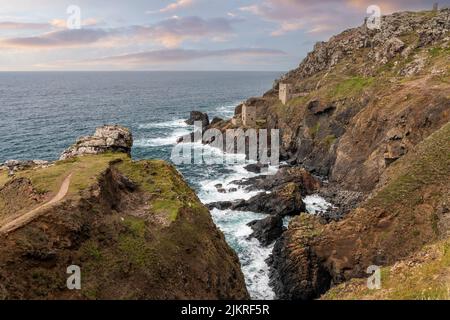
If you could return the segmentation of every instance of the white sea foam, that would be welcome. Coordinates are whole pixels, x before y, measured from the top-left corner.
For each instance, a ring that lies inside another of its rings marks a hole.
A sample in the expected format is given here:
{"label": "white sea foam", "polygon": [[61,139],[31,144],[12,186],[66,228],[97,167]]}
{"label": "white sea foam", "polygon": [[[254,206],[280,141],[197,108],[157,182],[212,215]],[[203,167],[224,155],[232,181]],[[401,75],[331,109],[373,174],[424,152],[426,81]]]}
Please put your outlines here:
{"label": "white sea foam", "polygon": [[175,128],[186,127],[190,126],[186,123],[184,119],[174,119],[176,120],[172,120],[163,122],[158,122],[141,124],[140,123],[138,127],[141,129],[145,129],[164,128]]}
{"label": "white sea foam", "polygon": [[228,118],[233,116],[234,115],[234,111],[235,107],[240,103],[235,103],[237,104],[225,106],[221,106],[216,109],[216,111],[219,117],[221,117]]}
{"label": "white sea foam", "polygon": [[250,221],[263,218],[268,215],[250,212],[240,212],[228,210],[222,210],[214,209],[210,212],[215,222],[224,233],[228,243],[235,249],[239,257],[248,290],[252,299],[274,299],[275,295],[269,284],[269,267],[265,261],[272,252],[273,246],[263,247],[257,239],[247,239],[252,231],[247,225]]}
{"label": "white sea foam", "polygon": [[[229,244],[238,254],[249,293],[253,299],[275,299],[275,294],[269,284],[269,267],[265,261],[271,253],[273,246],[263,247],[257,239],[247,239],[253,230],[246,225],[251,221],[264,218],[265,214],[249,212],[241,212],[229,210],[220,210],[214,209],[210,212],[216,224],[224,233]],[[207,203],[219,201],[231,201],[239,199],[248,199],[262,191],[247,191],[241,186],[232,182],[259,175],[248,171],[243,167],[250,162],[245,162],[245,155],[228,154],[219,149],[197,142],[184,144],[188,148],[192,147],[194,151],[203,154],[203,160],[207,156],[211,159],[220,160],[225,173],[221,176],[213,175],[208,175],[206,165],[200,169],[205,171],[203,180],[199,182],[198,196],[203,203]],[[139,128],[175,128],[168,136],[135,140],[134,146],[139,147],[146,147],[174,145],[179,137],[190,133],[192,129],[180,119],[161,123],[143,124]],[[234,106],[224,106],[217,109],[220,116],[229,117],[234,113]],[[278,171],[278,167],[269,167],[268,173],[272,174]],[[228,193],[220,193],[217,187],[219,183]],[[237,163],[230,163],[232,159]],[[229,191],[234,188],[234,192]]]}
{"label": "white sea foam", "polygon": [[306,196],[303,200],[305,204],[307,212],[311,214],[317,214],[317,213],[326,211],[328,209],[333,207],[333,205],[325,200],[324,198],[316,194],[312,195],[310,195]]}
{"label": "white sea foam", "polygon": [[133,144],[136,147],[148,147],[161,146],[174,145],[177,143],[177,139],[181,137],[190,133],[191,132],[187,129],[175,129],[171,134],[162,137],[146,138],[137,139]]}

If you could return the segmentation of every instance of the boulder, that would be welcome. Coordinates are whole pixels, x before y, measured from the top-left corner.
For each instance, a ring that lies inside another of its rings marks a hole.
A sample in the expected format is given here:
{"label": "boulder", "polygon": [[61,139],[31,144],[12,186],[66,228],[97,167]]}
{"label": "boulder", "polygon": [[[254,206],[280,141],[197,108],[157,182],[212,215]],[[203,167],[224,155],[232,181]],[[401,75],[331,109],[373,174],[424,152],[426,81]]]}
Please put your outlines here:
{"label": "boulder", "polygon": [[97,128],[93,136],[87,136],[79,138],[75,144],[63,151],[59,160],[63,160],[86,154],[98,154],[106,152],[122,152],[130,154],[133,141],[131,131],[127,128],[116,125],[104,125],[104,126]]}
{"label": "boulder", "polygon": [[266,163],[265,165],[260,163],[255,163],[253,164],[249,164],[244,167],[247,171],[254,173],[261,173],[262,168],[266,168],[268,167]]}
{"label": "boulder", "polygon": [[223,121],[223,119],[219,117],[214,117],[211,122],[210,125],[212,126]]}
{"label": "boulder", "polygon": [[277,215],[272,215],[260,220],[254,220],[247,224],[249,226],[252,228],[253,232],[248,238],[255,238],[260,241],[263,246],[267,246],[279,238],[285,229],[283,226],[283,221],[281,217]]}
{"label": "boulder", "polygon": [[3,164],[3,168],[8,170],[10,176],[14,175],[14,172],[27,169],[41,167],[46,167],[50,165],[49,161],[41,160],[8,160]]}
{"label": "boulder", "polygon": [[241,211],[248,211],[265,213],[283,216],[296,215],[306,210],[301,194],[300,189],[295,183],[288,183],[276,189],[270,193],[261,193],[253,197],[246,201],[239,201],[234,203],[231,209]]}
{"label": "boulder", "polygon": [[272,190],[283,185],[291,182],[297,184],[302,194],[307,195],[317,192],[321,186],[321,181],[313,176],[306,170],[300,167],[293,167],[287,166],[279,169],[275,175],[266,175],[254,177],[239,181],[233,181],[234,184],[246,186],[246,190]]}
{"label": "boulder", "polygon": [[224,210],[229,209],[233,206],[233,202],[229,201],[222,201],[218,202],[214,202],[207,204],[206,205],[209,210],[210,208],[210,210],[215,208],[220,210]]}
{"label": "boulder", "polygon": [[207,114],[199,111],[191,111],[189,119],[185,121],[188,125],[194,125],[195,122],[202,122],[202,128],[204,128],[208,126],[209,124],[209,118]]}

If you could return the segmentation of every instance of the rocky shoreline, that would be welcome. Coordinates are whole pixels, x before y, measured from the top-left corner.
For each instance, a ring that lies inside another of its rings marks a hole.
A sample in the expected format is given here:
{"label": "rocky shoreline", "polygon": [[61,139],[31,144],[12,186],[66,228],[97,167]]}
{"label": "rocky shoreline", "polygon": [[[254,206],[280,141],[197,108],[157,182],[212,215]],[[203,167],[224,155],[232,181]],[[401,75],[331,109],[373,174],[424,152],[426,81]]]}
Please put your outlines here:
{"label": "rocky shoreline", "polygon": [[[236,107],[234,117],[205,127],[224,131],[228,129],[280,129],[280,160],[286,162],[273,177],[261,174],[262,165],[249,164],[246,169],[260,175],[234,183],[247,191],[263,190],[251,199],[210,203],[210,208],[252,211],[270,214],[267,218],[249,223],[254,235],[263,245],[275,243],[271,259],[271,284],[280,299],[317,299],[330,288],[352,279],[366,276],[366,268],[371,265],[387,266],[407,257],[426,245],[447,236],[450,225],[448,221],[449,165],[443,155],[448,154],[449,88],[450,8],[432,11],[396,13],[382,17],[383,29],[370,31],[365,25],[347,30],[325,42],[319,42],[298,67],[277,80],[272,88],[261,97],[249,99]],[[314,215],[305,214],[304,197],[315,193],[333,204],[330,208]],[[281,85],[292,90],[290,99],[281,99]],[[279,222],[286,216],[292,217],[286,231]],[[257,114],[257,120],[250,123],[247,118]]]}
{"label": "rocky shoreline", "polygon": [[[288,243],[292,240],[288,231],[283,222],[283,218],[287,217],[291,220],[296,217],[304,220],[306,215],[314,215],[315,224],[322,225],[343,219],[347,213],[358,206],[368,195],[363,192],[345,190],[333,184],[329,183],[325,177],[314,175],[304,168],[294,163],[282,163],[275,174],[263,174],[268,166],[260,163],[249,163],[243,168],[257,176],[232,181],[231,184],[237,186],[247,192],[259,191],[256,195],[247,200],[242,199],[205,203],[209,210],[215,209],[237,211],[245,211],[268,214],[265,218],[251,221],[247,224],[253,231],[247,238],[256,238],[263,247],[274,245],[272,253],[266,261],[270,268],[270,284],[274,290],[278,299],[311,299],[317,297],[318,292],[323,293],[329,288],[331,276],[326,273],[325,269],[317,271],[314,281],[298,285],[293,272],[285,272],[292,269],[287,251]],[[330,204],[326,209],[313,213],[307,213],[303,197],[315,195],[323,199]],[[185,122],[192,125],[196,121],[202,121],[203,130],[208,130],[212,125],[204,121],[210,118],[207,114],[192,110],[190,118]],[[237,192],[236,188],[227,188],[221,184],[216,184],[216,188],[219,193],[230,193]],[[288,226],[292,230],[296,224],[292,223]],[[177,143],[182,143],[184,137],[180,137]],[[307,245],[307,237],[302,240]],[[202,143],[209,144],[208,140]],[[193,133],[188,136],[192,137]]]}

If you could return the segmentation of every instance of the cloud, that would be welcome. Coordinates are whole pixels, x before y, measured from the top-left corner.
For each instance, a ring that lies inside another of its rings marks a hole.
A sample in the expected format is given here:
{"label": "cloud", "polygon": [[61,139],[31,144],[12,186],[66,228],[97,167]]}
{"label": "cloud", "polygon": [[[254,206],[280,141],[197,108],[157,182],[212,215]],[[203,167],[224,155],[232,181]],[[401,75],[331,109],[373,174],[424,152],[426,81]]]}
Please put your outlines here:
{"label": "cloud", "polygon": [[164,63],[177,63],[207,58],[220,57],[246,57],[269,56],[277,56],[286,55],[285,51],[263,48],[232,48],[234,49],[212,50],[197,50],[175,49],[156,50],[108,57],[92,60],[89,62],[112,64],[147,65],[152,65]]}
{"label": "cloud", "polygon": [[105,39],[111,36],[110,32],[100,29],[85,29],[79,29],[73,30],[69,29],[65,30],[49,32],[39,36],[25,37],[7,39],[0,41],[0,46],[15,48],[45,48],[76,47],[95,43],[103,39]]}
{"label": "cloud", "polygon": [[319,1],[315,0],[264,0],[261,2],[239,8],[241,12],[245,12],[262,17],[265,20],[273,22],[277,24],[276,29],[270,34],[273,36],[280,36],[293,31],[302,30],[308,33],[334,33],[340,29],[354,25],[362,22],[366,16],[366,10],[369,5],[376,4],[381,8],[382,14],[388,14],[395,11],[406,10],[431,9],[435,0],[394,0],[390,1],[384,0],[375,1],[371,0],[323,0]]}
{"label": "cloud", "polygon": [[[0,40],[0,46],[14,48],[51,48],[80,47],[90,45],[103,45],[106,43],[111,43],[118,46],[127,44],[131,42],[157,43],[169,48],[173,48],[178,46],[184,41],[189,40],[198,41],[204,38],[223,40],[234,32],[231,23],[236,20],[221,18],[204,19],[196,16],[186,17],[176,17],[176,16],[151,25],[137,25],[125,27],[105,29],[103,28],[84,28],[73,30],[69,29],[53,31],[34,36],[12,38]],[[53,21],[53,25],[57,26],[61,26],[61,20]]]}
{"label": "cloud", "polygon": [[5,22],[0,22],[0,30],[33,30],[46,29],[52,26],[48,23],[37,23],[19,22],[3,21]]}
{"label": "cloud", "polygon": [[[54,19],[50,21],[50,23],[51,25],[57,28],[62,28],[60,29],[67,28],[67,20],[61,19]],[[87,18],[89,19],[82,20],[81,25],[83,27],[90,27],[95,26],[98,24],[98,20],[94,18]]]}
{"label": "cloud", "polygon": [[148,11],[146,12],[147,14],[162,13],[170,12],[183,8],[191,6],[194,2],[193,0],[178,0],[178,1],[171,3],[165,7],[155,11]]}
{"label": "cloud", "polygon": [[210,38],[223,39],[232,34],[233,33],[232,22],[235,20],[223,18],[218,18],[204,19],[196,16],[184,17],[178,17],[176,16],[162,21],[156,24],[146,27],[136,27],[137,33],[144,37],[148,37],[165,46],[171,48],[179,46],[184,40],[192,40],[197,41],[203,38]]}

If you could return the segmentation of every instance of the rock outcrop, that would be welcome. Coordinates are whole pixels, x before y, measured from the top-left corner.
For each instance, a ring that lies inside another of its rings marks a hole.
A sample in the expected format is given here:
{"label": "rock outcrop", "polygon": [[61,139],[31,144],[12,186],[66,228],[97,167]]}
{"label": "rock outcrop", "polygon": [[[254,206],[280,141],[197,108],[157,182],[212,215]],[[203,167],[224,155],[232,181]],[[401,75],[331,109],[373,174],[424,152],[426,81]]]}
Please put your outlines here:
{"label": "rock outcrop", "polygon": [[284,216],[293,215],[297,215],[306,210],[302,197],[299,186],[293,183],[288,183],[268,193],[264,192],[249,199],[250,200],[239,201],[232,206],[232,210],[258,212]]}
{"label": "rock outcrop", "polygon": [[[95,143],[95,149],[88,149],[88,155],[81,148],[72,148],[70,161],[56,161],[51,167],[25,169],[17,172],[16,176],[0,181],[0,227],[52,198],[57,193],[61,183],[70,174],[71,179],[67,195],[60,201],[44,208],[27,222],[18,228],[0,234],[0,299],[214,299],[249,299],[238,257],[227,244],[223,235],[214,224],[210,214],[174,167],[162,161],[154,160],[133,161],[125,152],[130,147],[131,133],[121,127],[101,127],[90,141],[104,140],[101,144]],[[81,268],[81,290],[69,290],[66,285],[67,269],[72,264]]]}
{"label": "rock outcrop", "polygon": [[[240,181],[234,181],[234,183],[244,186],[247,190],[263,190],[270,191],[280,187],[289,183],[293,183],[299,187],[300,191],[303,195],[309,195],[318,191],[321,186],[321,181],[312,175],[306,170],[300,167],[281,167],[274,175],[261,175]],[[261,170],[258,165],[255,170]]]}
{"label": "rock outcrop", "polygon": [[311,248],[311,242],[322,232],[322,227],[315,217],[307,214],[302,214],[291,221],[289,228],[275,244],[272,255],[269,262],[271,265],[271,283],[278,298],[288,300],[310,300],[325,292],[330,288],[331,278],[329,271],[321,264],[321,260]]}
{"label": "rock outcrop", "polygon": [[[209,117],[207,113],[203,113],[199,111],[191,111],[189,119],[185,121],[188,125],[194,125],[195,122],[201,122],[202,124],[202,128],[206,128],[210,123],[209,122]],[[216,121],[215,123],[217,123],[217,118]]]}
{"label": "rock outcrop", "polygon": [[79,138],[74,145],[63,151],[59,160],[63,160],[86,154],[98,154],[108,152],[122,152],[130,154],[133,141],[132,134],[130,130],[124,127],[116,125],[107,125],[97,128],[93,136],[87,136]]}
{"label": "rock outcrop", "polygon": [[[302,216],[293,218],[289,228],[275,244],[272,260],[272,282],[278,297],[289,299],[315,299],[330,287],[357,277],[365,277],[368,265],[391,265],[444,236],[449,236],[448,204],[450,185],[448,155],[449,146],[450,94],[450,8],[433,11],[397,13],[382,17],[380,29],[371,30],[364,25],[344,31],[325,42],[317,43],[300,65],[275,82],[274,87],[261,97],[252,101],[262,112],[261,119],[267,129],[279,129],[281,136],[281,158],[291,166],[305,169],[314,175],[323,177],[325,187],[321,189],[307,179],[291,179],[304,196],[314,190],[332,201],[336,206],[325,220],[320,217],[313,221]],[[291,178],[288,173],[268,180],[256,177],[240,183],[250,190],[277,190]],[[267,208],[262,202],[275,205],[278,194],[274,192],[271,199],[270,194],[262,194],[257,198],[230,205],[264,212]],[[291,86],[292,99],[283,104],[278,97],[280,81]],[[242,106],[236,106],[235,114],[242,112]]]}
{"label": "rock outcrop", "polygon": [[[404,12],[382,17],[382,26],[380,30],[370,30],[365,25],[347,30],[325,42],[318,43],[296,69],[287,73],[261,98],[255,102],[261,110],[267,110],[264,117],[267,129],[276,128],[281,131],[281,157],[290,164],[303,167],[315,174],[322,176],[342,189],[369,194],[376,186],[382,173],[390,166],[404,156],[425,138],[450,120],[449,103],[450,88],[445,80],[449,75],[448,67],[450,54],[450,9],[444,9],[434,12]],[[281,81],[291,84],[294,97],[283,106],[278,98],[278,83]],[[398,132],[397,138],[392,137],[392,131]],[[237,106],[236,113],[240,112],[241,106]]]}
{"label": "rock outcrop", "polygon": [[[450,232],[449,211],[448,205],[450,198],[450,160],[448,156],[450,148],[450,122],[423,141],[413,150],[391,166],[381,177],[381,182],[369,199],[365,200],[358,208],[354,209],[341,221],[323,225],[314,217],[308,216],[297,217],[293,219],[287,230],[276,244],[273,253],[273,281],[278,297],[285,298],[311,299],[319,297],[327,288],[355,278],[367,277],[366,269],[372,265],[387,267],[420,251],[425,244],[432,244],[442,239],[448,241]],[[448,272],[445,266],[435,270],[436,275]],[[414,292],[417,296],[422,293]]]}
{"label": "rock outcrop", "polygon": [[253,231],[248,238],[254,238],[258,239],[260,243],[264,246],[269,245],[279,238],[285,230],[283,226],[283,221],[281,216],[277,215],[271,215],[266,218],[260,220],[256,220],[249,222],[251,223],[246,224],[251,227]]}

